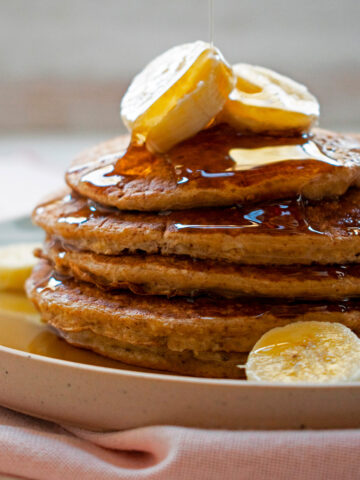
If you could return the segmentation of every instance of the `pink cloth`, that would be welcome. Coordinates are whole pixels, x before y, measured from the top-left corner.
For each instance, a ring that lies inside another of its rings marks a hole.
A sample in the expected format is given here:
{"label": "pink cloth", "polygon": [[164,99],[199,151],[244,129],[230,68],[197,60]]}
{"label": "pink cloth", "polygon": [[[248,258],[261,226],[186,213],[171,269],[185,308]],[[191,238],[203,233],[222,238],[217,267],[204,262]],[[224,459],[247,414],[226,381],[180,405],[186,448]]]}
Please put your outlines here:
{"label": "pink cloth", "polygon": [[360,477],[360,430],[324,431],[240,432],[212,431],[166,426],[157,426],[112,433],[97,433],[71,428],[65,429],[52,423],[38,420],[0,408],[0,472],[28,479],[45,480],[73,480],[77,479],[96,480],[134,479],[159,480],[303,480],[354,480]]}
{"label": "pink cloth", "polygon": [[[331,431],[245,432],[211,431],[167,426],[156,426],[121,432],[102,434],[71,428],[66,429],[60,426],[16,413],[0,407],[0,473],[28,479],[45,480],[73,480],[77,479],[100,480],[126,479],[177,480],[248,480],[293,480],[302,479],[351,480],[360,477],[360,430]],[[0,220],[29,213],[36,202],[44,195],[62,183],[61,175],[52,171],[34,158],[16,157],[0,161],[0,204],[7,207],[0,210]],[[15,192],[11,180],[15,177],[22,179]]]}

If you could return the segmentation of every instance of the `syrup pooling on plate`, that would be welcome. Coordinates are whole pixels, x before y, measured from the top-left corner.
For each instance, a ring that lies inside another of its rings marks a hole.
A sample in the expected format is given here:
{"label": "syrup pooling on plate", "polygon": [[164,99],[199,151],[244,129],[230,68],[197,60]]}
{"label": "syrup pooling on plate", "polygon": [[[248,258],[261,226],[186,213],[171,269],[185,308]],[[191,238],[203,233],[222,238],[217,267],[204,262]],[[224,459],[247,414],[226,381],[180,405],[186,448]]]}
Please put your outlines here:
{"label": "syrup pooling on plate", "polygon": [[[160,182],[172,183],[174,187],[183,188],[187,185],[196,185],[202,188],[220,188],[228,183],[244,186],[254,185],[263,181],[264,175],[294,176],[300,174],[306,176],[329,171],[340,165],[329,153],[325,154],[315,140],[307,136],[287,137],[277,137],[244,135],[223,124],[202,131],[190,139],[177,145],[165,154],[155,154],[147,151],[145,146],[130,144],[126,151],[99,159],[99,167],[83,175],[81,181],[90,183],[96,189],[106,189],[126,184],[135,179],[155,178]],[[74,169],[86,168],[88,164]]]}

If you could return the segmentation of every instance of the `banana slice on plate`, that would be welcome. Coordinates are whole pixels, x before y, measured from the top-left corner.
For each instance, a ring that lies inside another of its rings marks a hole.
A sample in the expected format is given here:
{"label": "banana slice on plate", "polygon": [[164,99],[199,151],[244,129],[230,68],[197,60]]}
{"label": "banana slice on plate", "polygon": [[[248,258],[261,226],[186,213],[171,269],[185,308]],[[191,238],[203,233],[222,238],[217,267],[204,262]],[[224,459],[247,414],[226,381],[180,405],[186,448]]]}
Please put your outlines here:
{"label": "banana slice on plate", "polygon": [[239,131],[254,133],[282,134],[290,135],[308,132],[318,119],[320,112],[319,104],[316,98],[309,92],[305,86],[287,77],[266,68],[242,63],[233,66],[233,70],[236,77],[236,85],[218,118],[217,122],[226,122]]}
{"label": "banana slice on plate", "polygon": [[0,248],[0,290],[14,289],[17,290],[23,290],[24,284],[36,262],[36,259],[33,254],[35,248],[39,247],[39,244],[29,243],[24,244],[16,244],[3,247]]}
{"label": "banana slice on plate", "polygon": [[250,353],[246,365],[246,373],[248,380],[261,381],[270,381],[292,383],[297,382],[330,383],[344,382],[360,380],[360,340],[350,329],[339,323],[308,321],[310,322],[298,322],[281,327],[275,328],[263,335]]}
{"label": "banana slice on plate", "polygon": [[221,110],[234,86],[235,79],[231,67],[227,64],[219,50],[204,41],[196,42],[177,46],[167,51],[155,59],[140,73],[133,80],[121,103],[121,114],[124,124],[132,133],[133,140],[139,143],[146,142],[147,149],[157,152],[165,152],[177,143],[195,134],[205,127]]}

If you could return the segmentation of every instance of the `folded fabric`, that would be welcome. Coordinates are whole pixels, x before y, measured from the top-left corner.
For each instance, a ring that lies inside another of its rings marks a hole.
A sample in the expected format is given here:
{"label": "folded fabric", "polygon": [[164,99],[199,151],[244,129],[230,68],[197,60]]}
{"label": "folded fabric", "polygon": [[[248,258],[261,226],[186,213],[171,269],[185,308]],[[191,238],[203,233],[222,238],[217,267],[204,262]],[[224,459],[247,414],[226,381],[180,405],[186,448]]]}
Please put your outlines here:
{"label": "folded fabric", "polygon": [[215,431],[166,426],[146,427],[123,432],[97,433],[74,428],[60,426],[0,408],[0,473],[29,479],[46,480],[72,480],[76,479],[99,480],[131,479],[172,480],[230,480],[234,479],[247,480],[296,480],[300,479],[353,480],[360,477],[360,430],[319,431],[236,431]]}

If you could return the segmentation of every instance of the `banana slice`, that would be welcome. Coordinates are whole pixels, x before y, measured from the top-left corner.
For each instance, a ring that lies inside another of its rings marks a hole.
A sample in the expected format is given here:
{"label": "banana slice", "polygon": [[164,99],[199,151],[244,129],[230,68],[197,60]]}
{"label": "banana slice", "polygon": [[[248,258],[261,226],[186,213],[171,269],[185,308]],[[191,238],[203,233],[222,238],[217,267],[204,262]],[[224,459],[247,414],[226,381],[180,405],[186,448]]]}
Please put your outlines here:
{"label": "banana slice", "polygon": [[298,322],[281,327],[272,329],[261,337],[250,353],[246,365],[246,373],[248,380],[263,381],[271,381],[291,383],[295,382],[332,383],[360,380],[360,339],[348,328],[338,323],[308,321],[310,322]]}
{"label": "banana slice", "polygon": [[195,134],[206,126],[221,110],[234,86],[234,77],[231,67],[226,63],[219,50],[202,41],[197,41],[172,48],[152,61],[141,73],[136,76],[122,100],[121,107],[121,114],[124,124],[132,133],[133,140],[139,143],[146,142],[147,149],[157,152],[165,152],[177,143]]}
{"label": "banana slice", "polygon": [[12,289],[23,290],[25,281],[29,276],[33,267],[37,263],[32,251],[39,246],[38,244],[30,243],[24,244],[16,244],[7,246],[0,248],[0,290]]}
{"label": "banana slice", "polygon": [[236,87],[231,93],[217,121],[226,122],[239,131],[255,133],[284,134],[288,135],[308,132],[312,125],[318,120],[320,111],[317,99],[309,92],[305,86],[273,71],[263,67],[240,63],[232,67],[236,77]]}

